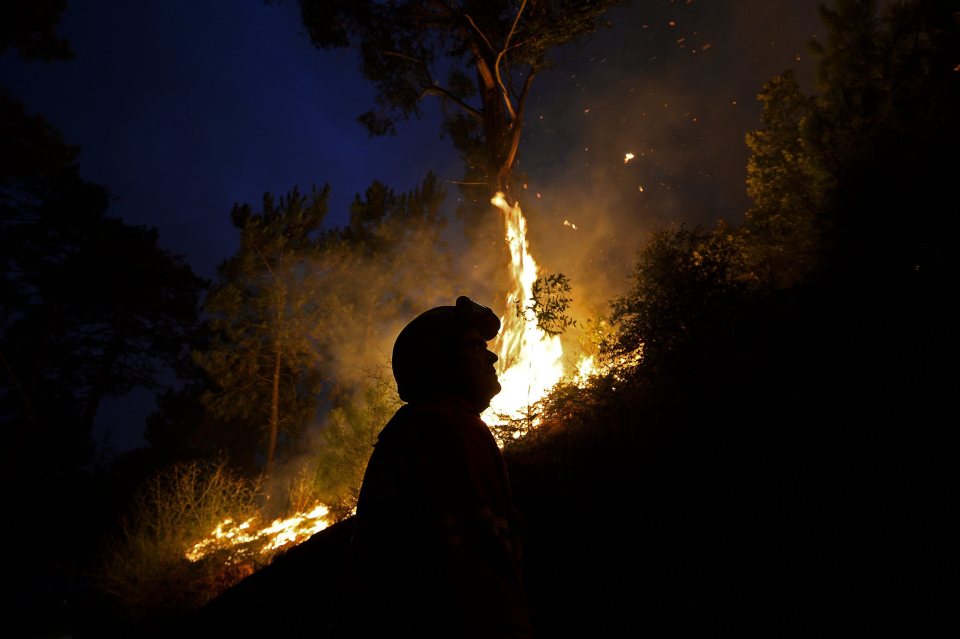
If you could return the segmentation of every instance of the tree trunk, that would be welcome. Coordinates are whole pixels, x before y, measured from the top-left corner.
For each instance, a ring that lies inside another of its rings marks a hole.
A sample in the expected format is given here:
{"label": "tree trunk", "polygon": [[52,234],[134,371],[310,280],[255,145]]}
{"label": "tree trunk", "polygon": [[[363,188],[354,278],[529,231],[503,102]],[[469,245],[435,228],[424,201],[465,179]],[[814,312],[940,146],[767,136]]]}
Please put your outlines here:
{"label": "tree trunk", "polygon": [[517,103],[508,110],[504,100],[512,100],[510,95],[505,95],[503,87],[495,82],[491,68],[492,62],[477,55],[478,85],[482,100],[483,127],[486,150],[486,174],[493,191],[504,193],[510,202],[510,179],[519,149],[526,101],[535,73],[531,70],[526,79]]}
{"label": "tree trunk", "polygon": [[265,474],[269,476],[273,468],[277,445],[279,428],[279,396],[280,378],[282,357],[279,337],[276,346],[271,399],[271,410],[269,426],[269,435],[267,456],[265,467]]}
{"label": "tree trunk", "polygon": [[106,395],[115,364],[123,346],[123,340],[119,333],[120,329],[116,326],[118,323],[115,319],[115,328],[116,332],[107,349],[103,354],[97,373],[91,383],[90,391],[85,399],[80,421],[81,428],[89,435],[93,431],[94,421],[101,402]]}
{"label": "tree trunk", "polygon": [[507,193],[507,183],[506,178],[509,174],[509,167],[505,171],[503,166],[505,146],[504,142],[509,125],[507,113],[503,103],[503,96],[493,77],[490,64],[482,56],[477,57],[478,85],[482,102],[483,124],[485,151],[485,170],[486,178],[493,192],[486,194],[491,197],[497,192]]}
{"label": "tree trunk", "polygon": [[503,143],[504,155],[499,167],[498,184],[504,184],[504,193],[508,194],[510,178],[519,148],[525,112],[526,100],[535,74],[532,69],[527,76],[512,120],[504,129],[505,133]]}

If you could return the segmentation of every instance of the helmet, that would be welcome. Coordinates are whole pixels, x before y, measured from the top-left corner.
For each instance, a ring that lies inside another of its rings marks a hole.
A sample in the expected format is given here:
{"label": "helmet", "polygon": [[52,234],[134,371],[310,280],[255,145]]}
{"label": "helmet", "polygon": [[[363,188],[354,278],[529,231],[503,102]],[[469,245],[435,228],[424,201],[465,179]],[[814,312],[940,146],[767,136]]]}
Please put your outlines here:
{"label": "helmet", "polygon": [[454,306],[439,306],[423,312],[404,327],[399,334],[393,347],[392,367],[401,400],[408,401],[425,398],[436,391],[444,388],[455,339],[467,329],[475,328],[484,340],[491,341],[502,327],[499,318],[487,307],[477,303],[467,296],[459,296]]}

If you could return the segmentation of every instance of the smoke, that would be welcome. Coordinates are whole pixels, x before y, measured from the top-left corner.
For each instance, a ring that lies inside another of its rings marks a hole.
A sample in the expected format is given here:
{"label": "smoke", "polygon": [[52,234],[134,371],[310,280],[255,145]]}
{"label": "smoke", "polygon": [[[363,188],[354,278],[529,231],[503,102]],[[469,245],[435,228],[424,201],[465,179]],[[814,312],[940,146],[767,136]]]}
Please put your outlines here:
{"label": "smoke", "polygon": [[711,227],[721,220],[737,225],[750,204],[745,191],[747,149],[744,135],[760,126],[760,106],[755,97],[767,81],[787,69],[794,69],[805,87],[812,86],[813,62],[806,54],[806,43],[821,31],[816,3],[783,0],[729,3],[679,2],[633,3],[610,12],[612,26],[595,34],[591,41],[562,52],[557,66],[538,77],[526,120],[520,167],[528,181],[519,198],[530,223],[531,250],[546,272],[562,272],[571,278],[578,313],[606,308],[608,300],[626,290],[637,253],[653,230],[684,225]]}
{"label": "smoke", "polygon": [[312,301],[322,309],[313,332],[316,344],[313,364],[323,379],[315,417],[298,441],[291,442],[285,462],[274,471],[267,488],[279,508],[289,508],[291,490],[301,482],[314,491],[314,496],[335,510],[358,486],[374,440],[399,403],[390,363],[393,342],[403,326],[419,313],[435,306],[453,304],[457,294],[454,259],[444,231],[444,221],[429,215],[416,215],[412,205],[387,206],[388,213],[380,220],[341,230],[343,237],[312,259],[304,270],[304,284],[310,288]]}

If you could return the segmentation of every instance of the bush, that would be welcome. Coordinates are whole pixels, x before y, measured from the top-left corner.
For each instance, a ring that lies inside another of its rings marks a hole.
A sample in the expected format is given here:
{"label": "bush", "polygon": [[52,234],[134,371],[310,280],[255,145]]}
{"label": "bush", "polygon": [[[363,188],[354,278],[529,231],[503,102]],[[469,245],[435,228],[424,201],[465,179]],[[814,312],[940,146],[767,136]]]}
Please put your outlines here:
{"label": "bush", "polygon": [[224,552],[214,552],[197,561],[190,561],[185,553],[226,519],[241,521],[258,516],[259,484],[235,477],[222,464],[208,465],[191,462],[176,465],[156,474],[136,493],[128,513],[120,522],[119,532],[106,542],[101,553],[101,566],[94,578],[99,591],[108,597],[120,614],[131,618],[140,619],[166,613],[181,613],[196,609],[255,570],[253,563],[232,561]]}

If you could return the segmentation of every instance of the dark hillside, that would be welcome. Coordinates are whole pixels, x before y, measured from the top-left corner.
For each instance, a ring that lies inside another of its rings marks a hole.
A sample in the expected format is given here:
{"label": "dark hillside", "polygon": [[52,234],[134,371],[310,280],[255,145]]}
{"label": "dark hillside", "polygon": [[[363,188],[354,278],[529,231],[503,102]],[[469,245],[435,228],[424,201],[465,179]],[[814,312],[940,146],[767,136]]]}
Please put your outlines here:
{"label": "dark hillside", "polygon": [[198,612],[188,616],[136,619],[120,616],[93,602],[87,607],[88,617],[79,621],[79,626],[74,635],[77,639],[196,637],[264,637],[287,636],[327,636],[342,609],[342,589],[352,520],[347,520],[321,531],[306,541],[280,554],[269,564],[226,591]]}
{"label": "dark hillside", "polygon": [[954,351],[944,308],[913,283],[878,295],[862,290],[856,295],[834,284],[789,292],[751,308],[743,308],[723,326],[693,341],[652,379],[637,379],[576,432],[560,433],[539,452],[529,451],[512,459],[517,498],[529,516],[528,570],[538,629],[544,637],[605,636],[706,636],[722,632],[753,636],[881,635],[941,636],[950,598],[948,521],[950,497],[956,494],[956,430],[950,419],[957,378],[945,354]]}
{"label": "dark hillside", "polygon": [[[954,378],[947,365],[947,314],[912,282],[879,296],[862,290],[855,297],[837,283],[792,290],[738,311],[687,344],[653,372],[642,370],[573,423],[557,425],[550,435],[507,452],[518,502],[527,516],[526,571],[535,621],[541,637],[700,636],[734,632],[740,636],[941,636],[949,602],[947,508],[955,485],[955,430],[948,421]],[[345,609],[342,577],[350,529],[349,519],[294,548],[211,604],[198,618],[176,623],[178,636],[269,636],[325,633]]]}

